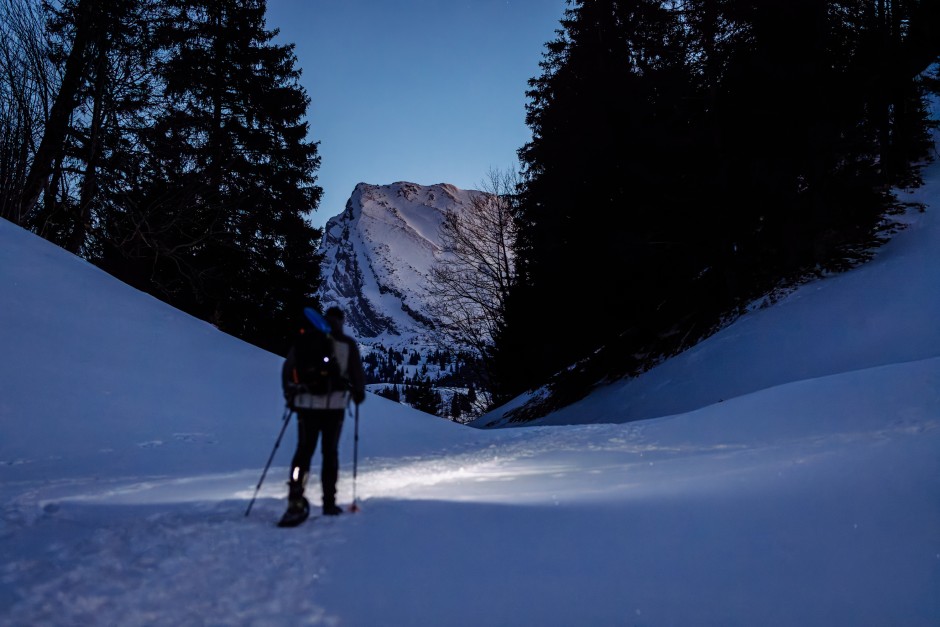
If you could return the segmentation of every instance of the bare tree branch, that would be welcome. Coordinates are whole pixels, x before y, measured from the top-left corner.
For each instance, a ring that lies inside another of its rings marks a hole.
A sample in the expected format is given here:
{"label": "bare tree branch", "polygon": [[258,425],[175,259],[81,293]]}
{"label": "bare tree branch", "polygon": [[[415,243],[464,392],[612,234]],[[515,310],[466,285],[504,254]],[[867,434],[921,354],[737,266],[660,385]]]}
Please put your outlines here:
{"label": "bare tree branch", "polygon": [[30,166],[33,160],[39,135],[46,124],[50,94],[57,89],[58,77],[50,63],[44,32],[44,17],[38,0],[0,0],[0,216],[20,224],[24,216],[20,210],[20,203]]}
{"label": "bare tree branch", "polygon": [[515,239],[515,230],[511,210],[518,181],[516,173],[491,170],[482,186],[484,192],[473,196],[469,206],[448,211],[441,226],[440,235],[443,253],[431,271],[427,287],[431,300],[431,312],[438,325],[437,330],[444,345],[470,353],[479,366],[477,374],[486,400],[492,388],[490,378],[490,355],[496,333],[502,324],[506,299],[515,278],[513,247]]}

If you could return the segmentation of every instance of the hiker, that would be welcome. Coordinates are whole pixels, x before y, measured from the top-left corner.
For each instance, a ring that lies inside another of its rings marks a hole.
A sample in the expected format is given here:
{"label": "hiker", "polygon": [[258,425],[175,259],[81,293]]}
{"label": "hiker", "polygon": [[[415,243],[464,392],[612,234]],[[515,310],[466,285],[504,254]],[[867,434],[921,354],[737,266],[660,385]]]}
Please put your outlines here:
{"label": "hiker", "polygon": [[350,397],[357,406],[365,400],[365,378],[357,343],[343,332],[344,313],[338,307],[330,307],[324,317],[329,326],[329,334],[318,330],[305,316],[302,328],[287,356],[282,369],[282,380],[285,398],[297,415],[298,435],[297,446],[291,464],[288,499],[288,509],[281,522],[282,526],[291,526],[305,520],[309,512],[309,504],[304,494],[312,457],[315,453],[318,436],[321,440],[321,458],[322,513],[331,517],[344,512],[336,503],[336,486],[339,470],[338,447],[346,408]]}

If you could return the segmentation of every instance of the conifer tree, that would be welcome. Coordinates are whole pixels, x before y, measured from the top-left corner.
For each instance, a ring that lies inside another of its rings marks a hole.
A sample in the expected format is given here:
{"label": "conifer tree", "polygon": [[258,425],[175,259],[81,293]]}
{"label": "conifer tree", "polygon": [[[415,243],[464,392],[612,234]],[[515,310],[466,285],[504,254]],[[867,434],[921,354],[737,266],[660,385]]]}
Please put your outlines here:
{"label": "conifer tree", "polygon": [[[517,283],[506,304],[505,326],[499,336],[496,359],[500,379],[530,386],[590,353],[620,328],[644,321],[655,311],[655,285],[660,279],[651,274],[651,264],[667,264],[661,229],[661,194],[670,190],[662,185],[674,159],[665,129],[678,123],[669,104],[682,96],[672,90],[682,86],[685,59],[675,17],[656,0],[599,0],[592,2],[574,2],[567,11],[557,38],[546,46],[541,76],[530,81],[527,121],[534,138],[519,151],[524,179],[518,222]],[[555,327],[560,316],[578,329]]]}
{"label": "conifer tree", "polygon": [[173,0],[167,2],[155,35],[160,57],[156,72],[163,94],[151,125],[141,132],[145,156],[136,171],[123,213],[110,219],[106,264],[116,272],[150,278],[151,289],[177,306],[218,325],[221,329],[272,350],[281,350],[286,319],[304,302],[312,298],[319,285],[319,259],[314,248],[320,232],[308,224],[304,215],[316,208],[321,192],[313,176],[319,164],[316,145],[307,139],[306,109],[309,99],[299,84],[293,47],[271,43],[275,33],[264,28],[265,0],[212,0],[208,2]]}
{"label": "conifer tree", "polygon": [[[636,371],[706,335],[742,305],[782,281],[792,281],[818,268],[837,268],[865,257],[882,216],[894,205],[891,185],[917,185],[920,166],[929,155],[928,128],[917,75],[940,55],[940,39],[930,35],[940,23],[938,4],[919,0],[772,0],[757,3],[732,0],[572,0],[556,39],[546,45],[540,76],[531,80],[527,116],[533,139],[520,150],[524,179],[517,216],[517,280],[509,294],[494,353],[497,376],[506,386],[498,403],[564,370],[568,378],[583,376],[581,387]],[[566,369],[588,355],[588,366]]]}

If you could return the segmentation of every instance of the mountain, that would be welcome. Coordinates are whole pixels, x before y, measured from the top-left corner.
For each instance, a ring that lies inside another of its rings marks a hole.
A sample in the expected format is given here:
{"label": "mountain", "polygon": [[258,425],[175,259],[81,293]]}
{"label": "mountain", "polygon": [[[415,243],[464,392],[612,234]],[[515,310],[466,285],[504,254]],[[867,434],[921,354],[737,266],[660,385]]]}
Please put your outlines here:
{"label": "mountain", "polygon": [[399,182],[388,185],[356,185],[343,213],[328,220],[321,246],[323,283],[319,295],[324,308],[337,304],[346,314],[348,330],[361,344],[369,389],[436,415],[457,418],[473,400],[464,372],[462,357],[434,337],[432,316],[428,314],[427,278],[434,264],[442,255],[440,228],[446,212],[463,210],[486,192],[459,189],[449,184],[425,186],[407,182]]}
{"label": "mountain", "polygon": [[427,314],[427,297],[424,290],[425,282],[432,266],[441,253],[439,230],[445,211],[459,211],[484,192],[460,189],[448,184],[424,186],[406,182],[398,182],[388,185],[372,185],[361,183],[355,187],[343,213],[328,220],[320,252],[324,257],[322,272],[324,281],[320,295],[324,307],[336,304],[345,310],[349,329],[363,342],[400,342],[404,339],[426,338],[434,323]]}

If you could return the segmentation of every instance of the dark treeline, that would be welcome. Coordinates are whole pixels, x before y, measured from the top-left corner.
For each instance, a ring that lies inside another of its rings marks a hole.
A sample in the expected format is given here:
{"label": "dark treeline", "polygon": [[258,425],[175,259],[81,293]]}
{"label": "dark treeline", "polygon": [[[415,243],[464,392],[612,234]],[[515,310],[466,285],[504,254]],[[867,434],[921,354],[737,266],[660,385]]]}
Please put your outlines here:
{"label": "dark treeline", "polygon": [[[856,263],[873,246],[884,218],[897,204],[891,188],[918,185],[920,166],[931,150],[921,75],[940,55],[940,2],[932,0],[572,0],[528,93],[527,119],[533,139],[519,150],[522,183],[505,197],[512,216],[513,268],[487,349],[484,397],[499,403],[564,371],[577,394],[601,379],[628,375],[708,334],[749,300],[783,282]],[[319,233],[303,219],[319,202],[317,143],[308,139],[307,104],[292,46],[276,45],[264,22],[265,0],[0,0],[0,216],[31,229],[144,291],[259,346],[281,352],[290,317],[320,286]]]}
{"label": "dark treeline", "polygon": [[747,300],[784,281],[852,263],[871,246],[883,217],[897,204],[890,188],[919,184],[919,165],[930,154],[929,125],[922,100],[921,74],[940,55],[940,3],[933,0],[578,0],[570,2],[556,39],[547,44],[538,78],[531,79],[526,118],[534,137],[519,151],[523,179],[515,215],[518,225],[517,276],[495,347],[497,402],[538,385],[577,361],[591,357],[566,376],[581,377],[581,388],[606,377],[627,375],[644,367],[652,357],[672,352],[706,335]]}
{"label": "dark treeline", "polygon": [[0,79],[0,215],[80,255],[127,282],[260,347],[281,351],[290,314],[319,287],[318,232],[303,217],[316,208],[321,192],[313,176],[319,165],[316,143],[307,140],[307,95],[299,84],[293,47],[274,44],[264,22],[265,0],[60,0],[0,0],[3,43]]}

